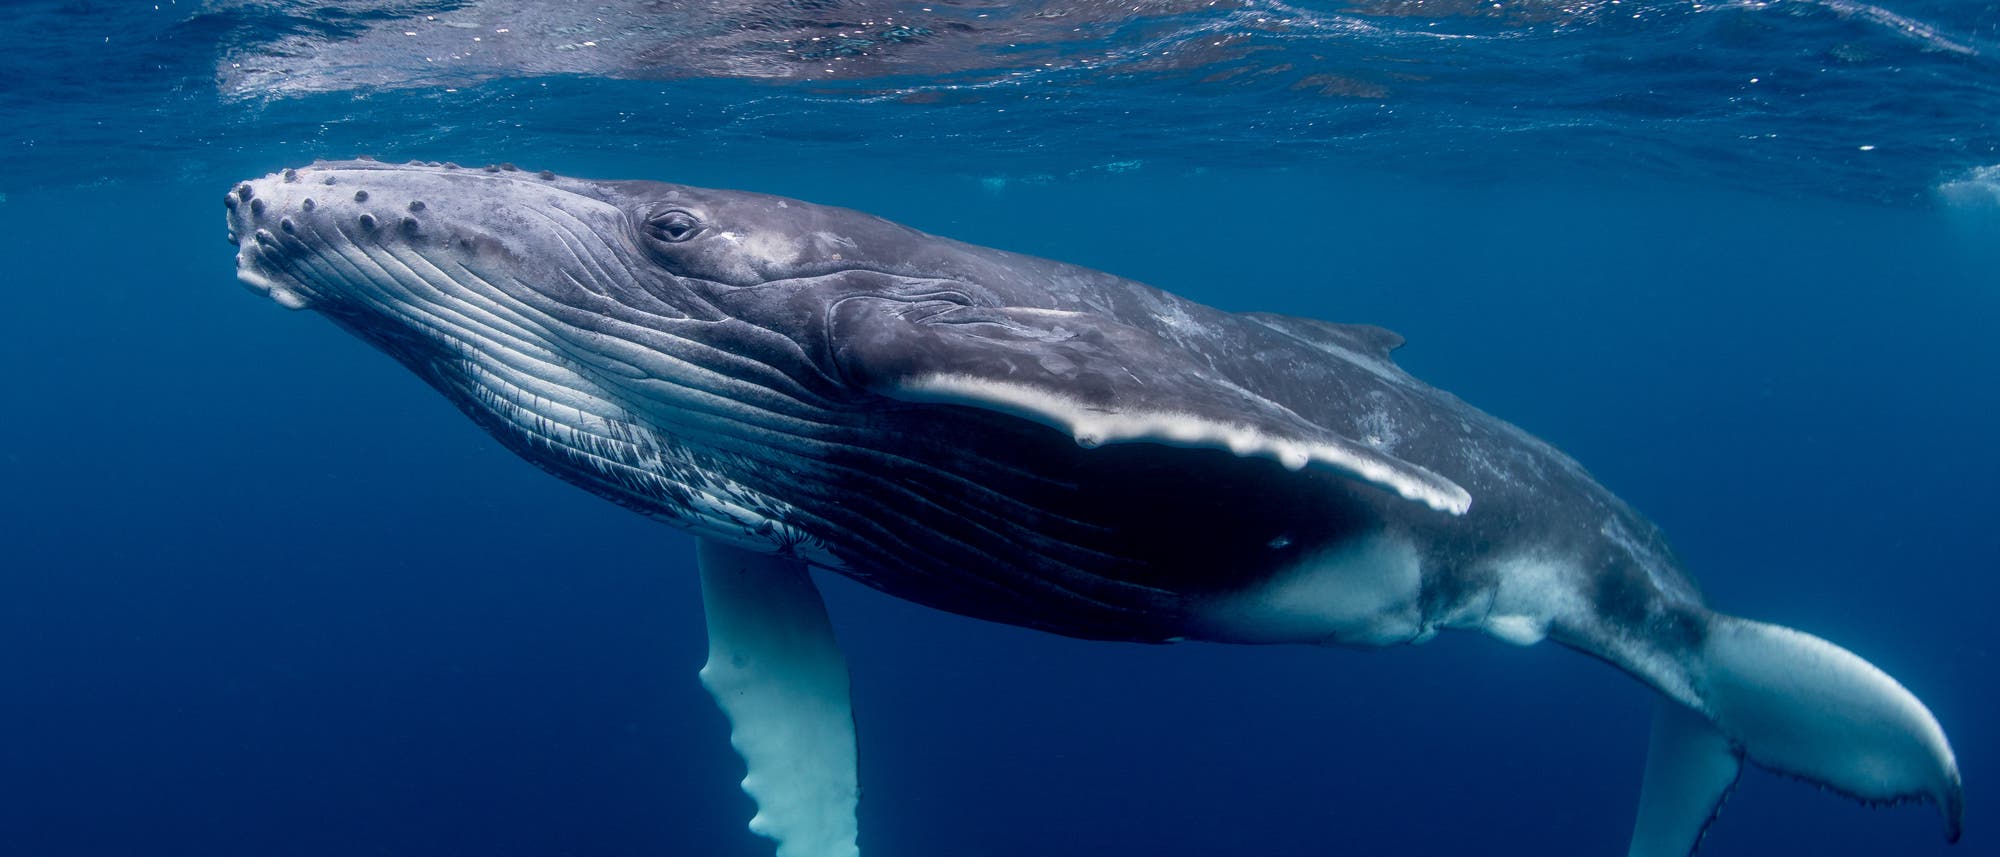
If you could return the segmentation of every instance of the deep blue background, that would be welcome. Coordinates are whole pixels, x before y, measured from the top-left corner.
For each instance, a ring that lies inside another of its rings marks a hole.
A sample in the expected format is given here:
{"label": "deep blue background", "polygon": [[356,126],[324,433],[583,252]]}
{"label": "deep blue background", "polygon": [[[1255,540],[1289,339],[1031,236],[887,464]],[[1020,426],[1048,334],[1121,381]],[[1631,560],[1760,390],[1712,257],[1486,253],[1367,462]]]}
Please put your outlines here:
{"label": "deep blue background", "polygon": [[[695,681],[703,637],[689,539],[563,486],[506,453],[406,372],[311,314],[287,312],[235,285],[218,202],[228,184],[316,154],[274,143],[222,171],[173,181],[17,192],[0,204],[7,301],[0,317],[0,752],[0,853],[28,855],[760,855],[723,721]],[[1718,608],[1819,633],[1869,657],[1925,698],[1952,735],[1969,785],[1965,854],[1997,853],[1992,794],[1997,679],[1990,606],[2000,594],[1999,465],[2000,210],[1850,205],[1554,171],[1467,185],[1343,172],[1153,170],[991,186],[936,164],[795,165],[634,155],[545,163],[529,152],[395,151],[395,157],[506,158],[559,171],[748,188],[855,206],[950,236],[1110,269],[1220,305],[1387,324],[1410,338],[1398,359],[1419,375],[1558,444],[1664,526]],[[1550,644],[1523,650],[1465,635],[1389,652],[1085,644],[933,613],[830,579],[826,592],[853,668],[863,756],[863,846],[872,857],[1065,855],[1622,854],[1653,695],[1617,672]],[[1927,807],[1872,811],[1761,772],[1748,773],[1703,854],[1945,854]]]}

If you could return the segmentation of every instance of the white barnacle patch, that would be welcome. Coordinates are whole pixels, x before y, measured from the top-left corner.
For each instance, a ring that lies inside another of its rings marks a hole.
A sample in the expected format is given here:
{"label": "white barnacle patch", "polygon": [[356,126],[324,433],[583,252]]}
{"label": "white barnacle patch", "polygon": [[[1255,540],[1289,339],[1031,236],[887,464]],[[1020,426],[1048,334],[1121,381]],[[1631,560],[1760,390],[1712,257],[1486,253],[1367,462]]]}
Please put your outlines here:
{"label": "white barnacle patch", "polygon": [[1310,554],[1256,587],[1221,598],[1204,611],[1212,638],[1233,643],[1312,643],[1377,646],[1420,641],[1428,637],[1421,609],[1422,562],[1413,544],[1403,537],[1380,534],[1350,540]]}
{"label": "white barnacle patch", "polygon": [[1144,442],[1183,447],[1225,449],[1238,456],[1274,459],[1293,471],[1316,463],[1438,510],[1458,515],[1469,509],[1470,495],[1461,487],[1426,471],[1333,443],[1276,435],[1249,425],[1227,423],[1192,413],[1164,411],[1108,411],[1034,386],[952,373],[936,373],[903,380],[894,394],[900,399],[972,406],[1005,413],[1065,431],[1086,449],[1114,443]]}

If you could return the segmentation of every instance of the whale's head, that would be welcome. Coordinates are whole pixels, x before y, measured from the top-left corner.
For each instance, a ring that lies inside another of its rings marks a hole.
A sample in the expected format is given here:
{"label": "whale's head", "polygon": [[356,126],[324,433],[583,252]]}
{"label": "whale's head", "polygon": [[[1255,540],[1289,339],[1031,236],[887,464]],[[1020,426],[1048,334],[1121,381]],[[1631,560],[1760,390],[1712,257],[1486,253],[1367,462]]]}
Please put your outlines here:
{"label": "whale's head", "polygon": [[344,320],[371,313],[401,315],[460,302],[624,306],[686,319],[718,314],[703,305],[715,291],[857,270],[923,277],[941,276],[962,263],[959,246],[859,212],[765,195],[648,181],[592,181],[498,165],[473,168],[418,162],[394,165],[365,159],[315,164],[240,183],[226,194],[230,242],[238,247],[238,274],[242,283],[288,307],[317,309]]}
{"label": "whale's head", "polygon": [[359,161],[317,163],[240,183],[224,197],[240,281],[286,307],[315,310],[406,364],[490,430],[546,466],[554,449],[558,471],[638,466],[676,440],[643,435],[697,432],[736,439],[756,435],[742,424],[767,422],[789,409],[830,407],[854,394],[817,360],[824,350],[807,342],[842,295],[890,292],[931,282],[964,255],[955,245],[865,214],[758,194],[640,181],[590,181],[501,165],[480,167]]}

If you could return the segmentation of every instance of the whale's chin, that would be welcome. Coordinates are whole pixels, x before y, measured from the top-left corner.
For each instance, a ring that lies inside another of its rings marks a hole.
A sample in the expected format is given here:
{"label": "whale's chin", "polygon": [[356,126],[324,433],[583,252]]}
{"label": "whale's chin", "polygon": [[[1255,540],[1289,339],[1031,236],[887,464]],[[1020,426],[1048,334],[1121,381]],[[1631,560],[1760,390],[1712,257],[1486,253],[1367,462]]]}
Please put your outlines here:
{"label": "whale's chin", "polygon": [[293,310],[301,310],[310,308],[313,302],[299,290],[276,280],[249,267],[239,267],[236,278],[252,292],[269,298],[282,307]]}

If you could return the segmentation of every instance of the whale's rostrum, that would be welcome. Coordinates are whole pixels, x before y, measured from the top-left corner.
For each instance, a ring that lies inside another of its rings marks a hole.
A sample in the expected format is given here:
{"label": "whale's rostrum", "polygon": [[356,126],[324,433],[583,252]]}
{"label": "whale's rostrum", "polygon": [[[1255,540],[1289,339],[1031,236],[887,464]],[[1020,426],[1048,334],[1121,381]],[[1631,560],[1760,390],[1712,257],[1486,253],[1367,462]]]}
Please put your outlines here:
{"label": "whale's rostrum", "polygon": [[1382,646],[1423,641],[1443,630],[1475,630],[1521,646],[1549,639],[1610,662],[1661,693],[1630,854],[1685,855],[1696,846],[1746,760],[1866,802],[1934,802],[1956,840],[1963,810],[1959,771],[1940,725],[1911,692],[1861,658],[1819,637],[1710,610],[1657,529],[1556,449],[1406,374],[1390,356],[1402,338],[1379,328],[1259,313],[1227,313],[1103,272],[949,241],[857,212],[769,196],[642,181],[588,181],[514,167],[320,162],[237,185],[224,199],[241,282],[288,307],[315,310],[405,364],[516,453],[572,484],[698,535],[711,650],[702,678],[728,716],[758,811],[751,828],[776,840],[782,857],[855,855],[855,742],[846,671],[808,569],[828,569],[895,596],[960,614],[1088,639]]}

